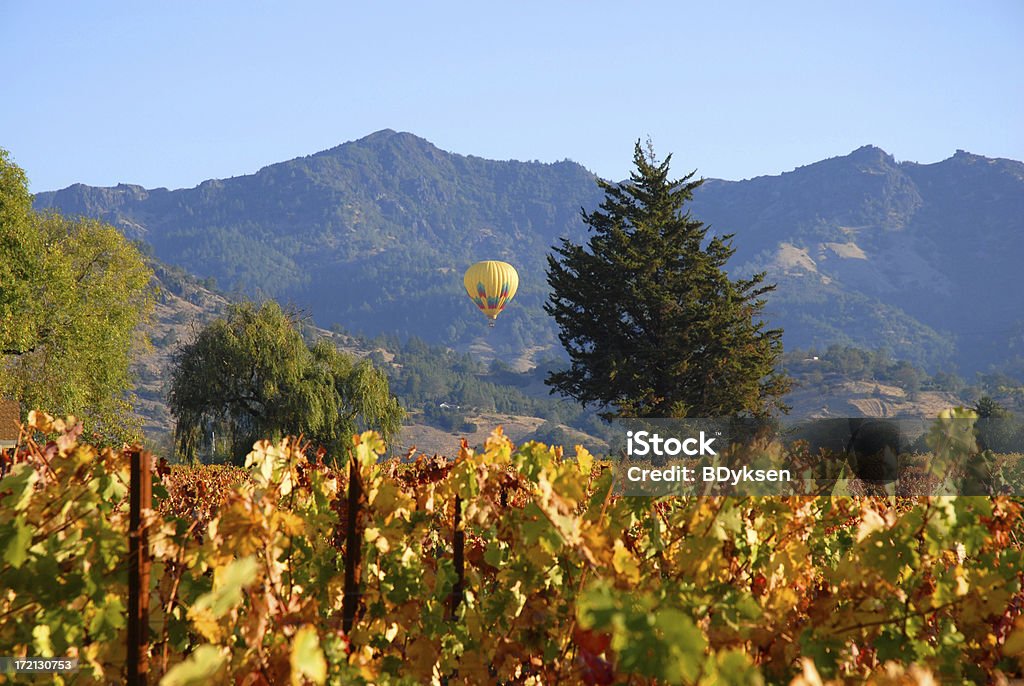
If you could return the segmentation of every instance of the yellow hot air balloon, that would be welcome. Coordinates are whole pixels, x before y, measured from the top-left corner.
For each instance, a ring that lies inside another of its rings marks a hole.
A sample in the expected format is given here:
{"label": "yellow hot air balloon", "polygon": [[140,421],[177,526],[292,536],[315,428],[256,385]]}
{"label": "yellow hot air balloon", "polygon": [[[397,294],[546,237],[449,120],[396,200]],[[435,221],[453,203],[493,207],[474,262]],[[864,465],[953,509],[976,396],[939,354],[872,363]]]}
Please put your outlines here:
{"label": "yellow hot air balloon", "polygon": [[516,293],[519,282],[518,273],[512,265],[501,261],[481,261],[468,268],[464,276],[464,283],[468,296],[491,321],[489,325],[494,326],[494,320]]}

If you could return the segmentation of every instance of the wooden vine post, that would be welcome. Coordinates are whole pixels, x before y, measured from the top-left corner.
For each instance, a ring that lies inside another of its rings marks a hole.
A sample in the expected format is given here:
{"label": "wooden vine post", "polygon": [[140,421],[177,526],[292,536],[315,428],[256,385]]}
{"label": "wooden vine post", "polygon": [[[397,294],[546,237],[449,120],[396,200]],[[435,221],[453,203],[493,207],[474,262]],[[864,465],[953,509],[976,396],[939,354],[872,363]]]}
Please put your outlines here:
{"label": "wooden vine post", "polygon": [[129,558],[128,562],[129,578],[127,642],[127,686],[146,686],[148,682],[148,629],[150,560],[148,531],[143,522],[143,511],[152,509],[152,455],[140,449],[134,449],[129,452],[130,464],[129,517]]}
{"label": "wooden vine post", "polygon": [[462,526],[462,502],[460,497],[456,495],[454,504],[453,535],[453,557],[456,579],[452,593],[450,609],[450,616],[454,621],[457,609],[464,598],[465,578],[464,550],[465,544],[465,533]]}
{"label": "wooden vine post", "polygon": [[357,524],[363,495],[361,476],[356,456],[352,454],[349,460],[349,483],[347,507],[344,590],[343,605],[343,630],[347,636],[354,624],[360,598],[358,586],[362,543],[362,536]]}

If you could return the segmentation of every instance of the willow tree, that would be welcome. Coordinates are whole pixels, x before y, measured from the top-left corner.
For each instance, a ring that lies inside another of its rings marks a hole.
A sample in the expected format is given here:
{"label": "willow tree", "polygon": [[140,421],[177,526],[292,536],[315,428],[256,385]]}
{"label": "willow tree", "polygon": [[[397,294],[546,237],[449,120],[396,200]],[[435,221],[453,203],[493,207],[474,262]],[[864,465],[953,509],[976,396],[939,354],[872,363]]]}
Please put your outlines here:
{"label": "willow tree", "polygon": [[766,296],[775,286],[764,283],[764,273],[745,279],[731,279],[724,268],[734,251],[731,234],[710,236],[708,227],[690,215],[686,205],[703,180],[693,180],[695,171],[678,180],[669,179],[670,156],[660,163],[637,142],[634,157],[635,169],[629,182],[619,184],[597,181],[606,194],[598,211],[582,213],[591,235],[586,246],[563,239],[548,260],[548,281],[552,290],[545,308],[560,327],[559,337],[570,358],[570,368],[548,375],[548,385],[582,403],[606,407],[605,417],[656,417],[763,416],[783,406],[779,398],[789,389],[789,380],[775,370],[782,351],[781,330],[768,328],[761,318]]}
{"label": "willow tree", "polygon": [[257,308],[251,304],[233,305],[225,318],[214,320],[199,333],[195,341],[178,349],[169,392],[169,407],[176,420],[176,440],[183,455],[191,459],[212,442],[213,435],[219,433],[230,446],[232,460],[240,461],[258,439],[302,434],[338,459],[356,431],[372,428],[380,431],[387,441],[398,429],[404,414],[395,397],[391,395],[386,375],[366,360],[357,361],[336,349],[326,338],[310,346],[304,341],[295,318],[285,313],[277,303],[270,301]]}

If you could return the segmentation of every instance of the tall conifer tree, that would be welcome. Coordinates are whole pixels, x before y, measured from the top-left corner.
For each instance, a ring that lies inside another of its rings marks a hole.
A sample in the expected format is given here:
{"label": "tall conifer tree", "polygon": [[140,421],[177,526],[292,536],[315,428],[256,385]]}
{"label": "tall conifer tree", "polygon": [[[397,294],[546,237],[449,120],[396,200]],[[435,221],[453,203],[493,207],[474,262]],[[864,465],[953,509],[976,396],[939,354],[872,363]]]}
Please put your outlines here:
{"label": "tall conifer tree", "polygon": [[734,253],[731,234],[708,237],[709,228],[683,208],[703,179],[693,180],[695,171],[678,180],[668,179],[671,155],[658,164],[649,143],[646,152],[637,141],[634,157],[635,169],[629,182],[614,184],[598,180],[606,195],[598,211],[582,214],[591,234],[586,247],[564,239],[548,258],[548,281],[553,289],[545,308],[561,328],[559,337],[571,360],[570,368],[547,376],[549,386],[583,403],[607,407],[605,416],[636,417],[766,416],[785,408],[781,401],[791,382],[774,368],[782,350],[781,329],[768,329],[760,318],[765,302],[763,296],[776,288],[764,282],[764,272],[747,279],[730,279],[723,268]]}

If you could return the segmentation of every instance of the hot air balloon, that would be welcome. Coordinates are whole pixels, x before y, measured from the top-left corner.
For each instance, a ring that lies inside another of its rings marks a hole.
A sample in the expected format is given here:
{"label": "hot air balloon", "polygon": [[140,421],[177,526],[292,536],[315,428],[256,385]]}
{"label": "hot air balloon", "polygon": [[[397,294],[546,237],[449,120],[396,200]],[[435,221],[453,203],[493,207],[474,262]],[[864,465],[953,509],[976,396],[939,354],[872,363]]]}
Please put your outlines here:
{"label": "hot air balloon", "polygon": [[518,274],[514,267],[506,262],[489,260],[479,262],[469,267],[464,276],[464,283],[468,296],[490,320],[490,326],[494,326],[494,320],[516,293],[519,282]]}

